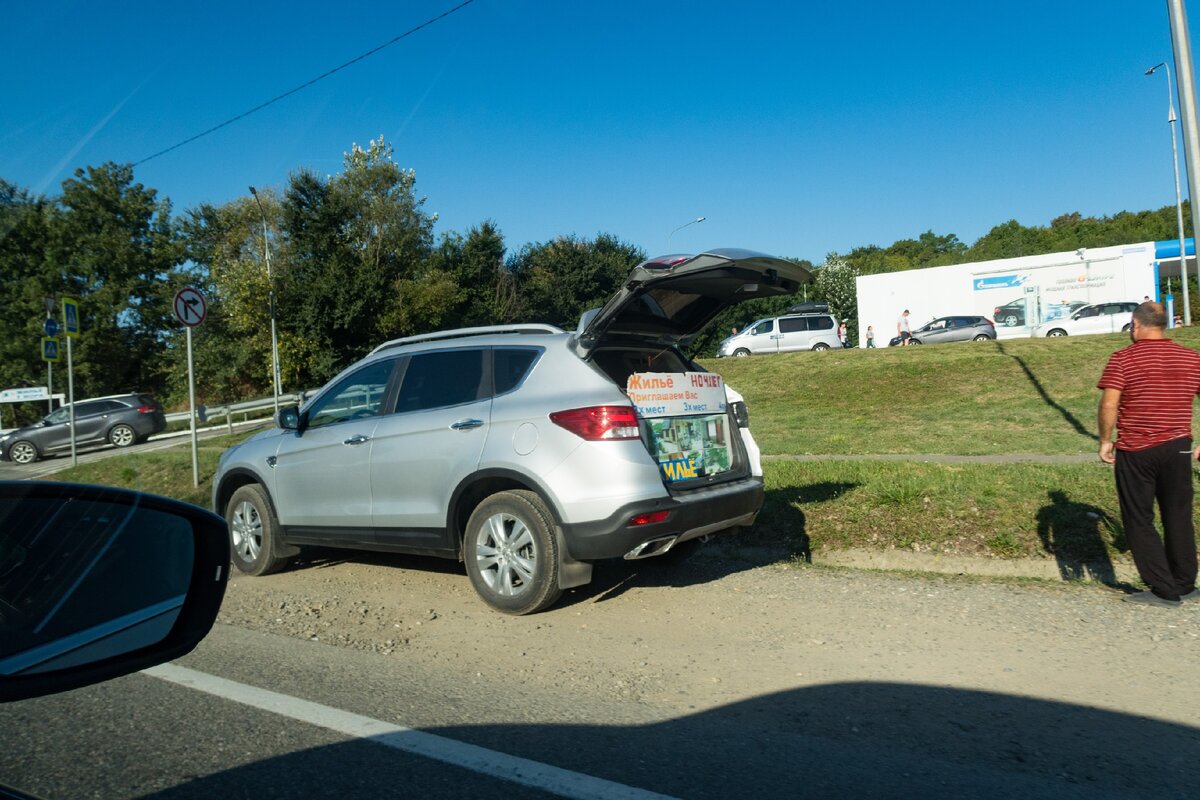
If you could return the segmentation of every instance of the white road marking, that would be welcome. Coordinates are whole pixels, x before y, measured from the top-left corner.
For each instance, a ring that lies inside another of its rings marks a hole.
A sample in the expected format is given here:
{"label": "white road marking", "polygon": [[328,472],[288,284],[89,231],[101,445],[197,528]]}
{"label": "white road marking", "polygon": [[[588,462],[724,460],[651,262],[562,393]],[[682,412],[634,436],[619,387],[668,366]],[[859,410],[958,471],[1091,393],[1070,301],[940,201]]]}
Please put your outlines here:
{"label": "white road marking", "polygon": [[164,664],[142,671],[147,675],[219,697],[354,737],[361,738],[399,750],[565,797],[583,800],[670,800],[670,796],[656,793],[404,727],[283,694],[236,682],[173,664]]}

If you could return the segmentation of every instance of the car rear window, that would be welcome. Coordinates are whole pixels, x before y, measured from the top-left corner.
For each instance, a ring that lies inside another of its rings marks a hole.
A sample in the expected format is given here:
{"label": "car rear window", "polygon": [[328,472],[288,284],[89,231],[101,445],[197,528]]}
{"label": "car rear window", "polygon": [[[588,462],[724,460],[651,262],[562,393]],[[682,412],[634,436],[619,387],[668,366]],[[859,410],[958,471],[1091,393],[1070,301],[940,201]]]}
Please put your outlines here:
{"label": "car rear window", "polygon": [[524,379],[537,357],[539,351],[532,349],[495,349],[494,354],[494,391],[496,395],[503,394],[512,390]]}
{"label": "car rear window", "polygon": [[809,318],[809,330],[830,330],[834,328],[834,321],[832,317],[825,316]]}

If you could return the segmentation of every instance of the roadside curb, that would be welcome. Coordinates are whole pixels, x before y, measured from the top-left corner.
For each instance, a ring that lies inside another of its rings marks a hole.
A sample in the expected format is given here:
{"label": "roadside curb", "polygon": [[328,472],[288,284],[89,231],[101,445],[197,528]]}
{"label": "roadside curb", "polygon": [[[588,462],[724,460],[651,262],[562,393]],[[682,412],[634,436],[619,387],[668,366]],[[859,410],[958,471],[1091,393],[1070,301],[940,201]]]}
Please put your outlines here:
{"label": "roadside curb", "polygon": [[1033,558],[1003,559],[930,553],[911,552],[899,550],[877,551],[852,549],[832,551],[818,551],[813,553],[812,564],[893,571],[907,571],[958,575],[963,574],[986,577],[1029,578],[1057,581],[1088,580],[1110,584],[1113,580],[1136,584],[1139,580],[1135,566],[1130,562],[1120,560],[1087,564],[1060,564],[1053,558]]}

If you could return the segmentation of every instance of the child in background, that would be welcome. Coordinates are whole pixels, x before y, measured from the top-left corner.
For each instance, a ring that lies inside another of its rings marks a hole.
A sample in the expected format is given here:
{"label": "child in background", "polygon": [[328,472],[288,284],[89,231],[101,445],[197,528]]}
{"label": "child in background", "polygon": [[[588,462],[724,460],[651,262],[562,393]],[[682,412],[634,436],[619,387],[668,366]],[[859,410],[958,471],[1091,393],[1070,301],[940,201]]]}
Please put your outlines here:
{"label": "child in background", "polygon": [[866,332],[866,346],[869,350],[875,348],[874,333],[873,326],[869,325]]}

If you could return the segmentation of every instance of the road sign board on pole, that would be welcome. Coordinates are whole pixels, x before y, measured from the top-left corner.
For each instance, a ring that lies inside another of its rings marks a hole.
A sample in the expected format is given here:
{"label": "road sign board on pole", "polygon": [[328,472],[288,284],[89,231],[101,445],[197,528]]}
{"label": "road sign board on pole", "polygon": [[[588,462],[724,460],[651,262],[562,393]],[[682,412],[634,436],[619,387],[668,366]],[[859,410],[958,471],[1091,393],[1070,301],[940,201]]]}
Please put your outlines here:
{"label": "road sign board on pole", "polygon": [[19,388],[0,390],[0,403],[16,403],[45,400],[50,397],[48,387],[23,387]]}
{"label": "road sign board on pole", "polygon": [[65,335],[69,338],[73,338],[78,336],[80,331],[80,326],[78,306],[78,302],[75,298],[63,297],[62,300],[64,323],[63,327]]}
{"label": "road sign board on pole", "polygon": [[59,331],[59,326],[57,322],[51,318],[48,317],[44,322],[44,335],[47,337],[56,337]]}
{"label": "road sign board on pole", "polygon": [[174,313],[181,323],[189,328],[201,324],[206,316],[206,303],[202,294],[193,287],[184,287],[175,296],[173,305]]}
{"label": "road sign board on pole", "polygon": [[59,362],[59,339],[54,337],[44,337],[41,339],[42,349],[42,360],[48,362]]}

